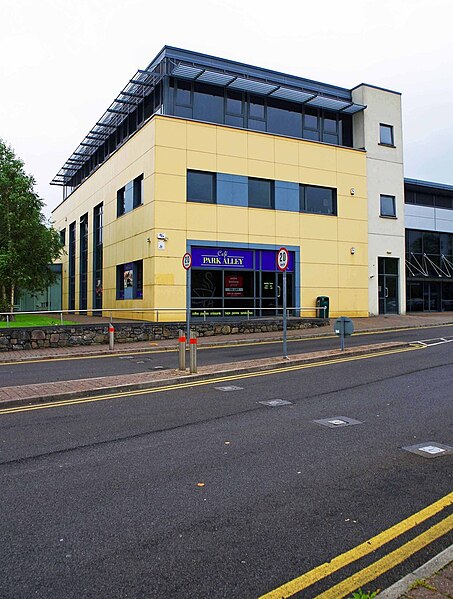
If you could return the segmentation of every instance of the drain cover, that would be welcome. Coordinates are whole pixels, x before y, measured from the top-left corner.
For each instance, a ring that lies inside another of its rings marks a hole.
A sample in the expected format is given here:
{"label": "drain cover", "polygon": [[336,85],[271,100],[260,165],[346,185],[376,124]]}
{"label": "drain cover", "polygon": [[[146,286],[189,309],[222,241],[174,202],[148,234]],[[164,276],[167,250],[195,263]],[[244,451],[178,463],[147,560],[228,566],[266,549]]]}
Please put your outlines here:
{"label": "drain cover", "polygon": [[425,458],[432,458],[439,457],[444,455],[453,454],[453,448],[447,445],[442,444],[435,442],[430,441],[410,446],[402,447],[402,449],[410,452]]}
{"label": "drain cover", "polygon": [[273,400],[269,400],[257,402],[257,403],[268,406],[272,407],[276,407],[286,405],[290,405],[293,403],[292,402],[285,400],[279,399],[275,399]]}
{"label": "drain cover", "polygon": [[215,387],[215,389],[226,392],[232,391],[236,391],[241,390],[244,388],[242,387],[231,385],[232,386],[227,386]]}
{"label": "drain cover", "polygon": [[347,417],[338,416],[325,419],[314,420],[315,423],[332,428],[337,428],[346,426],[362,424],[361,422]]}

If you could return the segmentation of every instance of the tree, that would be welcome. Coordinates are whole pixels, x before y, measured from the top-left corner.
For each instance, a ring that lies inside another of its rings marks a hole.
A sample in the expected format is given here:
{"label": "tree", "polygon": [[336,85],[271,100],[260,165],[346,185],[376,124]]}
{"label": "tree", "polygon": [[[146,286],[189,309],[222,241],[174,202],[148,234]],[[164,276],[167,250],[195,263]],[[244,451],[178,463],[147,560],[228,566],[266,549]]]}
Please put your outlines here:
{"label": "tree", "polygon": [[43,202],[34,191],[35,179],[25,173],[24,164],[15,154],[12,148],[0,139],[0,312],[13,312],[15,293],[22,291],[37,292],[42,291],[55,280],[55,276],[50,269],[50,264],[60,257],[62,247],[58,234],[42,214]]}

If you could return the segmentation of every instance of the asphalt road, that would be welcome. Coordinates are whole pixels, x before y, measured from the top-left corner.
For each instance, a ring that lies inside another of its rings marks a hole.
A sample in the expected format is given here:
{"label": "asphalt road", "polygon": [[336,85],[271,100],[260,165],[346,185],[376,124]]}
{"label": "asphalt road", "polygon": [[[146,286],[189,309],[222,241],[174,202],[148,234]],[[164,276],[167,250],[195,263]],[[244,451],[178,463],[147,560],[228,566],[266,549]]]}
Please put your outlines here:
{"label": "asphalt road", "polygon": [[[104,598],[165,599],[249,599],[257,597],[352,548],[452,492],[452,455],[426,459],[401,448],[420,442],[452,444],[453,343],[339,364],[314,366],[271,375],[251,375],[224,384],[242,387],[234,391],[221,391],[217,382],[187,388],[143,393],[123,398],[0,415],[0,499],[3,513],[0,522],[0,598],[5,599]],[[315,583],[296,597],[313,597],[446,518],[444,511],[366,557]],[[450,532],[365,587],[371,589],[387,586],[446,547],[452,540]],[[318,425],[314,420],[336,417],[355,418],[360,424],[335,428]],[[292,404],[277,407],[262,406],[261,400],[284,399]]]}
{"label": "asphalt road", "polygon": [[[100,357],[56,360],[42,360],[26,363],[0,363],[0,387],[105,376],[136,373],[177,368],[178,360],[176,351],[151,350],[146,353],[131,354],[126,356],[104,356]],[[224,347],[201,348],[198,353],[198,366],[224,363],[282,355],[282,342],[262,342],[251,345],[246,343]],[[451,326],[408,330],[390,331],[384,333],[356,334],[346,340],[346,347],[392,341],[413,341],[445,336],[452,337],[453,330]],[[339,339],[333,336],[328,338],[321,337],[288,342],[288,353],[295,354],[339,348]]]}

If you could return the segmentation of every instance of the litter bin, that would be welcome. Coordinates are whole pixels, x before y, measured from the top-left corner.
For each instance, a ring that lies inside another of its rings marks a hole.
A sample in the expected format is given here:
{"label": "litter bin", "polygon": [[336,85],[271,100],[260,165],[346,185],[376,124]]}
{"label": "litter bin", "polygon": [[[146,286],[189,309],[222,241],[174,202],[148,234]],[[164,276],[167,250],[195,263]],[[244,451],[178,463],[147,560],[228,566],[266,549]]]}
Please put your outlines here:
{"label": "litter bin", "polygon": [[318,296],[316,300],[316,314],[318,318],[329,318],[329,307],[330,301],[328,296]]}

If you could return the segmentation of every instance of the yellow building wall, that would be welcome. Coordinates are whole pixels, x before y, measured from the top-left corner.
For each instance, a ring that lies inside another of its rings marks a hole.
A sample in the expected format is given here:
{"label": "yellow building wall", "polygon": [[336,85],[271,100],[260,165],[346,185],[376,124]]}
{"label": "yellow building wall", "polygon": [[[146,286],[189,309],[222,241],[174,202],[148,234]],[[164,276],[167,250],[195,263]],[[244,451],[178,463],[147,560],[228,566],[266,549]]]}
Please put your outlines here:
{"label": "yellow building wall", "polygon": [[[300,247],[300,306],[314,307],[317,295],[328,295],[331,299],[331,315],[367,316],[368,311],[366,160],[364,152],[317,143],[156,115],[103,164],[53,212],[56,229],[66,228],[66,244],[69,240],[69,224],[76,220],[76,309],[79,304],[79,217],[89,212],[88,309],[93,306],[93,208],[102,202],[104,206],[103,287],[103,308],[159,309],[159,320],[180,320],[185,318],[186,292],[186,275],[181,263],[188,239],[211,242],[248,244],[284,245]],[[201,170],[332,187],[337,189],[338,216],[331,216],[186,202],[186,175],[187,169]],[[143,300],[116,300],[116,265],[143,259]],[[116,213],[117,189],[144,173],[143,205],[117,218]],[[63,307],[68,306],[68,253],[63,258]],[[165,233],[164,249],[158,249],[158,233]],[[156,319],[155,311],[136,316]],[[133,316],[124,312],[116,316]],[[309,310],[302,315],[314,315]]]}
{"label": "yellow building wall", "polygon": [[[314,306],[318,295],[329,295],[331,300],[331,316],[368,316],[366,157],[364,153],[355,150],[249,131],[167,117],[155,117],[155,220],[154,241],[159,231],[168,237],[164,250],[155,250],[155,306],[186,306],[186,279],[180,260],[186,249],[186,239],[248,245],[263,244],[281,246],[295,246],[300,248],[300,306],[309,308]],[[331,216],[186,202],[186,169],[201,170],[332,187],[337,189],[338,216]],[[314,311],[304,311],[302,315],[313,315]],[[164,276],[170,277],[165,284]]]}

